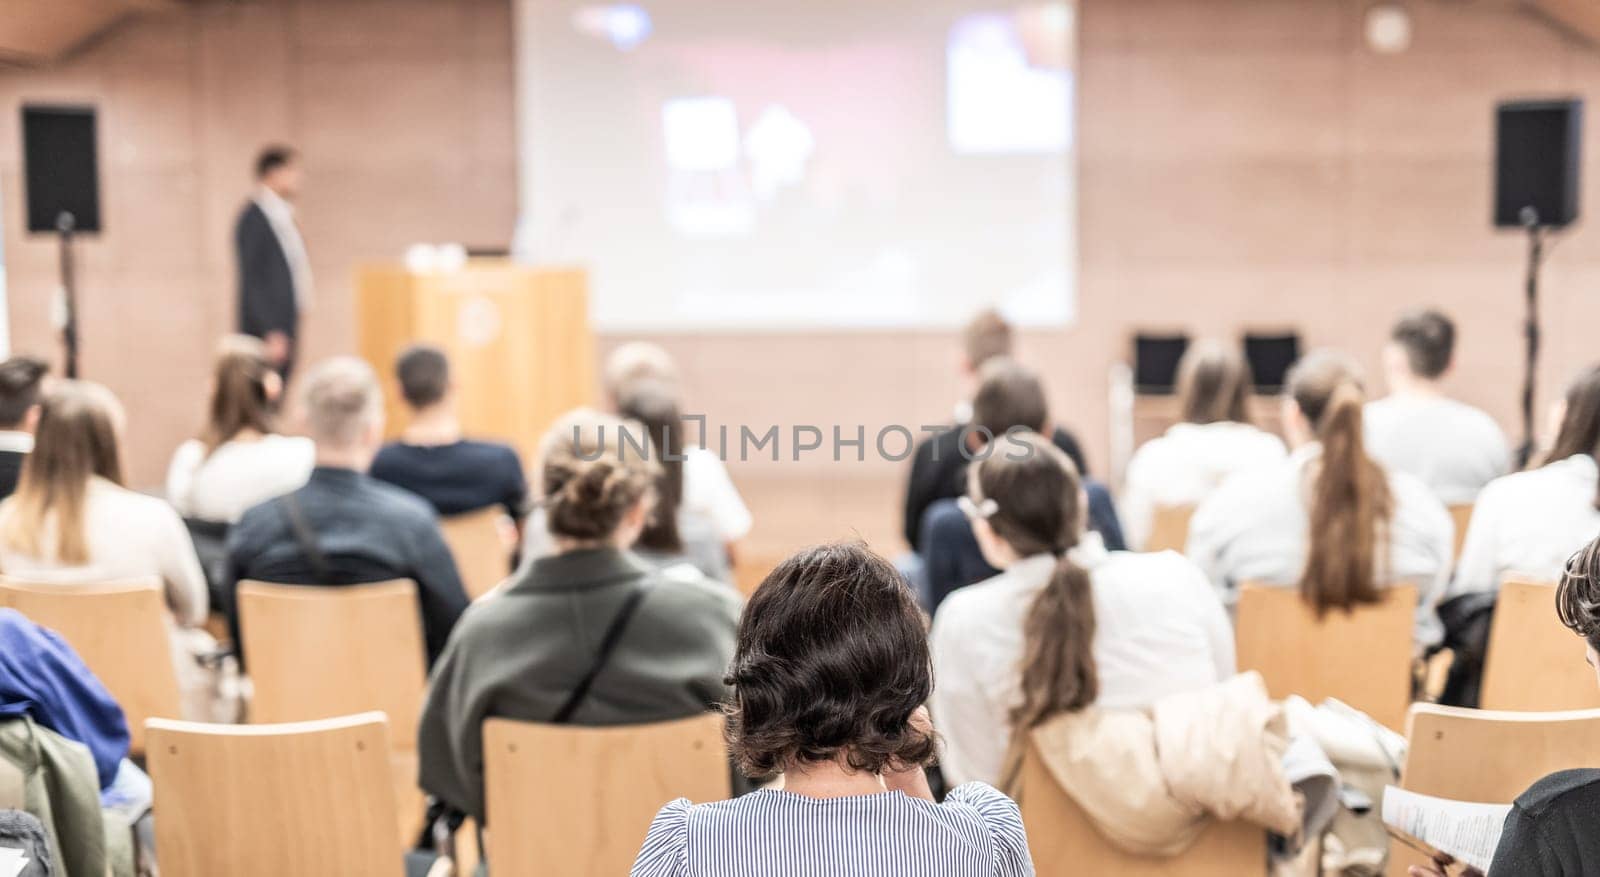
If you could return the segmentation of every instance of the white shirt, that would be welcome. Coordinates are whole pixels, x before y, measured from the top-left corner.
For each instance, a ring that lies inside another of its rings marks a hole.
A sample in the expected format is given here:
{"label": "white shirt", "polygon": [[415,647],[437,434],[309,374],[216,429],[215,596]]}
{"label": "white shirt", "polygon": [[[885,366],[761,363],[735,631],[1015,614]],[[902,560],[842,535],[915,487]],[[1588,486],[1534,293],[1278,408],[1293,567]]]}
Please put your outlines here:
{"label": "white shirt", "polygon": [[1364,414],[1365,439],[1369,456],[1391,471],[1405,473],[1418,479],[1444,503],[1454,505],[1471,503],[1486,483],[1511,471],[1511,452],[1504,435],[1492,417],[1472,406],[1441,396],[1395,394],[1366,404]]}
{"label": "white shirt", "polygon": [[1222,421],[1208,424],[1178,423],[1140,447],[1130,460],[1126,472],[1124,490],[1117,506],[1127,544],[1134,550],[1143,549],[1149,536],[1156,507],[1197,505],[1231,475],[1249,468],[1281,461],[1287,454],[1281,439],[1250,424]]}
{"label": "white shirt", "polygon": [[302,312],[310,308],[313,297],[313,283],[308,255],[290,203],[267,186],[260,186],[253,200],[266,216],[283,251],[291,272],[297,309]]}
{"label": "white shirt", "polygon": [[4,430],[0,432],[0,451],[24,454],[30,454],[34,447],[34,436],[30,433],[20,431]]}
{"label": "white shirt", "polygon": [[[1200,570],[1175,552],[1144,554],[1106,551],[1098,533],[1089,532],[1069,556],[1090,573],[1096,624],[1093,652],[1099,683],[1098,707],[1114,709],[1140,708],[1170,694],[1203,688],[1234,675],[1235,661],[1233,634],[1225,610]],[[929,705],[946,747],[940,764],[950,782],[999,782],[1009,741],[1011,709],[1020,703],[1020,663],[1023,653],[1023,623],[1037,595],[1049,583],[1057,558],[1046,553],[1022,559],[989,580],[953,592],[940,606],[930,635],[936,685]]]}
{"label": "white shirt", "polygon": [[[188,628],[200,625],[207,618],[208,588],[189,534],[181,518],[167,502],[122,487],[96,476],[89,481],[84,512],[84,524],[90,562],[79,566],[65,565],[51,557],[34,557],[0,546],[0,572],[26,581],[72,583],[101,582],[153,576],[163,582],[168,605],[178,623]],[[47,520],[42,541],[46,547],[56,544],[55,520]],[[0,503],[0,519],[15,510],[15,497]]]}
{"label": "white shirt", "polygon": [[689,446],[684,450],[683,471],[683,496],[680,511],[694,517],[711,522],[716,534],[725,542],[736,541],[749,533],[753,523],[751,515],[728,474],[722,460],[714,453],[702,447]]}
{"label": "white shirt", "polygon": [[1496,590],[1510,573],[1520,573],[1536,581],[1555,583],[1559,579],[1570,556],[1600,534],[1600,511],[1594,507],[1600,470],[1592,456],[1580,454],[1535,469],[1498,478],[1483,489],[1475,505],[1449,595]]}
{"label": "white shirt", "polygon": [[312,439],[271,434],[255,440],[236,440],[223,443],[207,456],[202,442],[192,439],[183,443],[173,455],[167,476],[166,489],[168,499],[181,515],[202,520],[232,523],[237,522],[245,510],[266,500],[294,491],[306,483],[314,466],[315,448]]}
{"label": "white shirt", "polygon": [[[1304,468],[1321,455],[1321,444],[1309,443],[1276,464],[1236,474],[1200,504],[1191,520],[1186,553],[1205,572],[1230,606],[1236,599],[1238,584],[1245,582],[1292,587],[1298,586],[1306,561],[1310,525]],[[1380,583],[1414,583],[1419,590],[1415,635],[1419,647],[1437,643],[1443,634],[1435,609],[1447,586],[1452,565],[1454,526],[1448,510],[1418,479],[1392,470],[1387,476],[1394,507],[1389,525],[1387,568],[1379,571]]]}

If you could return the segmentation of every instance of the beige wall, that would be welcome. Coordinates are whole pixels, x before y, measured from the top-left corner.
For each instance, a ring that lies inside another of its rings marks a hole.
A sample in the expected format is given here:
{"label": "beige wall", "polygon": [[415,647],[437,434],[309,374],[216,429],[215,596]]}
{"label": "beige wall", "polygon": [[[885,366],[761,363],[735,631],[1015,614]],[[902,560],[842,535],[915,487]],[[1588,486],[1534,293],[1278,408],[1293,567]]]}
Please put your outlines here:
{"label": "beige wall", "polygon": [[[1358,0],[1082,0],[1080,215],[1081,322],[1071,330],[1028,335],[1024,355],[1046,371],[1057,413],[1087,441],[1093,466],[1104,472],[1108,457],[1107,372],[1136,328],[1173,328],[1232,336],[1245,327],[1298,326],[1312,345],[1342,345],[1362,354],[1373,368],[1387,322],[1404,307],[1433,302],[1459,316],[1464,354],[1452,387],[1514,428],[1520,357],[1522,239],[1488,227],[1492,101],[1510,95],[1567,93],[1600,98],[1600,56],[1503,0],[1414,0],[1415,43],[1404,55],[1376,56],[1363,47]],[[120,31],[62,71],[0,75],[0,167],[17,339],[25,346],[43,344],[43,299],[54,272],[50,245],[18,240],[16,102],[22,97],[91,97],[103,105],[110,235],[87,256],[86,339],[89,372],[110,381],[134,406],[136,471],[150,478],[198,412],[194,389],[212,335],[229,323],[231,292],[225,237],[255,144],[277,136],[303,145],[313,175],[303,214],[322,290],[311,330],[313,353],[351,348],[349,273],[359,260],[389,257],[416,237],[501,241],[510,227],[514,186],[509,29],[504,1],[337,2],[222,5]],[[856,426],[939,423],[959,393],[952,338],[946,335],[861,333],[821,336],[677,336],[661,339],[684,360],[692,408],[716,424]],[[894,549],[903,466],[885,462],[734,463],[731,468],[756,510],[758,550],[853,533]],[[1545,277],[1546,389],[1597,355],[1588,337],[1600,316],[1600,253],[1594,232],[1580,227],[1556,244]],[[1584,204],[1600,211],[1599,141],[1590,131]]]}

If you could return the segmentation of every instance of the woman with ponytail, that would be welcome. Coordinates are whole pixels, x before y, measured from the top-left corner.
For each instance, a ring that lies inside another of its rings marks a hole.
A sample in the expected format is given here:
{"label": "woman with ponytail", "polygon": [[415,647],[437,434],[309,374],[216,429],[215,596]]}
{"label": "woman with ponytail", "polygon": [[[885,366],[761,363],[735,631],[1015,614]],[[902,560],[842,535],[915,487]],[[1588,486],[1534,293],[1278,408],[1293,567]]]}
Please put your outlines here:
{"label": "woman with ponytail", "polygon": [[1453,525],[1447,510],[1419,480],[1402,473],[1386,472],[1366,453],[1362,418],[1366,395],[1353,365],[1343,355],[1321,350],[1307,355],[1290,370],[1282,411],[1284,430],[1293,451],[1284,462],[1234,476],[1198,507],[1192,520],[1186,552],[1210,577],[1231,605],[1242,582],[1298,588],[1309,605],[1320,613],[1379,601],[1382,589],[1395,583],[1415,583],[1420,595],[1415,634],[1419,647],[1436,644],[1442,633],[1435,610],[1449,575],[1453,551]]}
{"label": "woman with ponytail", "polygon": [[207,422],[198,437],[184,442],[173,455],[167,477],[167,498],[184,518],[227,524],[236,523],[246,509],[265,500],[291,492],[305,484],[314,466],[315,448],[310,438],[277,434],[276,408],[283,389],[281,377],[269,361],[261,339],[240,334],[223,338],[216,355]]}
{"label": "woman with ponytail", "polygon": [[1557,427],[1555,440],[1536,468],[1502,477],[1489,483],[1477,498],[1449,596],[1495,590],[1512,571],[1544,582],[1560,579],[1568,557],[1600,533],[1600,405],[1600,365],[1588,367],[1575,378],[1553,412]]}
{"label": "woman with ponytail", "polygon": [[540,463],[541,506],[556,552],[529,562],[494,594],[471,608],[456,626],[433,672],[420,726],[421,785],[429,794],[484,823],[481,729],[486,718],[599,726],[658,722],[688,717],[715,707],[727,695],[723,677],[732,656],[740,603],[732,589],[680,568],[665,572],[639,558],[632,549],[651,519],[659,473],[658,454],[637,424],[585,410],[563,417],[544,439]]}
{"label": "woman with ponytail", "polygon": [[1143,707],[1166,695],[1208,686],[1234,674],[1232,631],[1220,602],[1200,571],[1177,553],[1141,554],[1107,551],[1097,534],[1085,529],[1085,500],[1079,475],[1068,458],[1047,440],[1031,432],[1018,434],[969,467],[967,495],[961,500],[984,555],[1002,574],[949,595],[934,620],[931,643],[937,683],[930,708],[947,744],[942,769],[952,782],[1003,780],[1010,739],[1060,713],[1077,711],[1093,704],[1112,709]]}

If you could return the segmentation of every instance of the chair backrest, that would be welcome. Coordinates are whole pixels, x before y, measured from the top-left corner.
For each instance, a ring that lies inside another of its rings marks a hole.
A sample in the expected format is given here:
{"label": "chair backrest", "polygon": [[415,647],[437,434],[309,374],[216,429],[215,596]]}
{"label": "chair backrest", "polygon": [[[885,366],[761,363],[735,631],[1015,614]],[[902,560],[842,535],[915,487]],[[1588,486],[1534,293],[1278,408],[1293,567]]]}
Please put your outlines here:
{"label": "chair backrest", "polygon": [[1259,670],[1273,699],[1297,694],[1314,703],[1332,696],[1362,711],[1390,729],[1402,729],[1411,698],[1414,615],[1417,589],[1409,585],[1386,588],[1381,602],[1357,607],[1352,611],[1329,610],[1320,620],[1295,588],[1249,585],[1241,587],[1236,614],[1237,663],[1239,671]]}
{"label": "chair backrest", "polygon": [[1186,546],[1190,522],[1195,510],[1195,505],[1185,505],[1171,506],[1158,505],[1153,509],[1150,534],[1146,541],[1144,550],[1150,552],[1169,550],[1183,552]]}
{"label": "chair backrest", "polygon": [[388,714],[390,739],[399,750],[415,748],[417,724],[425,691],[426,664],[416,587],[410,579],[346,586],[287,585],[245,581],[238,588],[241,636],[254,693],[250,709],[251,721],[265,723],[316,720],[373,710]]}
{"label": "chair backrest", "polygon": [[163,720],[149,722],[149,772],[153,781],[156,841],[163,877],[278,877],[289,874],[319,877],[395,877],[402,872],[395,799],[390,775],[387,724],[382,714],[368,713],[320,721],[278,725],[215,725]]}
{"label": "chair backrest", "polygon": [[624,874],[629,871],[655,813],[666,803],[682,796],[698,803],[730,797],[730,774],[720,715],[710,714],[671,722],[619,727],[573,727],[489,719],[484,725],[488,857],[496,877],[533,875]]}
{"label": "chair backrest", "polygon": [[1571,710],[1600,708],[1600,691],[1593,672],[1583,663],[1583,640],[1561,624],[1555,609],[1554,585],[1508,579],[1499,589],[1486,653],[1480,707],[1493,710]]}
{"label": "chair backrest", "polygon": [[1125,852],[1104,838],[1071,796],[1054,780],[1033,745],[1025,752],[1020,775],[1020,807],[1038,877],[1070,877],[1105,874],[1132,877],[1167,875],[1174,877],[1238,877],[1242,875],[1263,875],[1266,871],[1265,831],[1245,822],[1212,822],[1185,853],[1171,858],[1144,857]]}
{"label": "chair backrest", "polygon": [[1415,792],[1459,800],[1508,803],[1539,778],[1562,769],[1593,766],[1600,747],[1600,709],[1553,712],[1519,712],[1468,709],[1418,703],[1410,708],[1407,731],[1409,746],[1400,785]]}
{"label": "chair backrest", "polygon": [[144,721],[150,718],[180,718],[181,710],[180,689],[168,625],[164,593],[160,582],[154,579],[88,584],[25,583],[10,578],[0,580],[0,606],[14,609],[37,624],[59,633],[73,648],[122,707],[135,753],[145,752]]}
{"label": "chair backrest", "polygon": [[1469,503],[1449,506],[1449,511],[1454,523],[1454,532],[1453,559],[1459,559],[1475,505]]}
{"label": "chair backrest", "polygon": [[468,596],[475,600],[488,592],[510,575],[511,550],[503,535],[507,523],[505,511],[497,505],[475,511],[445,517],[439,520],[443,536],[450,550]]}

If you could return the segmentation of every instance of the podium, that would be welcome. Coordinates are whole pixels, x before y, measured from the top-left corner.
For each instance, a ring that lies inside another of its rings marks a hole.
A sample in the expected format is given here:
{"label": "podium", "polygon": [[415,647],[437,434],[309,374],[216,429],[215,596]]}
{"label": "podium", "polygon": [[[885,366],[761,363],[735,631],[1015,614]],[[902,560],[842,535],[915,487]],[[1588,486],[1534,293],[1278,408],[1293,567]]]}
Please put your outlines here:
{"label": "podium", "polygon": [[503,441],[517,448],[525,467],[534,468],[542,436],[559,416],[576,407],[592,404],[595,387],[595,342],[588,320],[586,275],[580,268],[532,268],[501,260],[473,260],[458,271],[414,272],[399,266],[368,266],[358,272],[357,295],[359,353],[378,373],[384,388],[387,436],[394,437],[406,426],[407,414],[394,373],[395,358],[410,344],[424,342],[438,346],[449,356],[457,406],[466,436]]}

